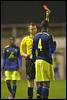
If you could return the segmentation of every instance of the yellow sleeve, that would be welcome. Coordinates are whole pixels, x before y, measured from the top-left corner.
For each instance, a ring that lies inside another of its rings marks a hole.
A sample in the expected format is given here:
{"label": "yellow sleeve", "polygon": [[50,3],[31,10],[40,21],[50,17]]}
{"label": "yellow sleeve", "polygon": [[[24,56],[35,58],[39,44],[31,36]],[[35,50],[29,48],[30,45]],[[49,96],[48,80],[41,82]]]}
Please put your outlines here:
{"label": "yellow sleeve", "polygon": [[21,56],[26,53],[26,42],[27,38],[25,37],[24,37],[21,42],[20,47],[20,52]]}

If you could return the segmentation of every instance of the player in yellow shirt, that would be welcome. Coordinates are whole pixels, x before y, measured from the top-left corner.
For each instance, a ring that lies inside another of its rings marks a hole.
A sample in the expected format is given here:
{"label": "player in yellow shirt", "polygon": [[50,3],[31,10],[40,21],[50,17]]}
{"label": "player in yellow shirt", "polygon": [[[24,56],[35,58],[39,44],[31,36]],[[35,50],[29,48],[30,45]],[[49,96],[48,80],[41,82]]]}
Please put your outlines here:
{"label": "player in yellow shirt", "polygon": [[29,36],[24,37],[21,42],[20,47],[20,52],[21,56],[25,57],[26,63],[26,73],[28,84],[28,99],[32,99],[33,97],[33,90],[35,75],[35,65],[32,58],[32,52],[33,38],[34,36],[37,32],[37,26],[35,24],[31,23],[30,23],[29,27],[28,25]]}

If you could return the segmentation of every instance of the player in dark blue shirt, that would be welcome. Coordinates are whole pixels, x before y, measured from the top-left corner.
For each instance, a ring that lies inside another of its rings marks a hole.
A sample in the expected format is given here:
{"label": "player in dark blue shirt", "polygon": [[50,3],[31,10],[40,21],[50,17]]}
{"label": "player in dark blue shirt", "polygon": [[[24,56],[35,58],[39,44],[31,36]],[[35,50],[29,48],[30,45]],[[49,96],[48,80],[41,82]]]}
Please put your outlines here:
{"label": "player in dark blue shirt", "polygon": [[[18,48],[15,44],[15,39],[16,38],[12,37],[10,39],[10,44],[3,49],[3,69],[2,70],[4,74],[5,78],[4,79],[6,82],[8,89],[10,93],[9,99],[11,99],[15,98],[16,90],[17,85],[16,87],[16,81],[22,79],[20,77],[20,73],[22,70],[22,59],[20,55],[20,51],[19,46]],[[13,83],[13,88],[11,88],[11,80]]]}
{"label": "player in dark blue shirt", "polygon": [[53,41],[53,36],[47,31],[48,29],[48,21],[47,20],[43,20],[41,24],[41,32],[40,32],[37,34],[35,36],[33,40],[33,48],[32,52],[33,56],[33,59],[35,63],[35,64],[36,73],[35,71],[36,75],[37,91],[37,99],[48,99],[49,91],[49,87],[51,79],[52,80],[54,80],[54,67],[52,59],[52,55],[55,51],[56,47],[56,43],[57,42]]}

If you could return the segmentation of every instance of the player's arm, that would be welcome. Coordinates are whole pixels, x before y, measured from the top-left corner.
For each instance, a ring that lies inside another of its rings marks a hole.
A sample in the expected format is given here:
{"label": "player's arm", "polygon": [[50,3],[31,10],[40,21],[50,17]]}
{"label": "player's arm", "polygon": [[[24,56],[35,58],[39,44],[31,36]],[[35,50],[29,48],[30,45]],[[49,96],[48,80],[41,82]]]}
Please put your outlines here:
{"label": "player's arm", "polygon": [[54,53],[56,49],[56,41],[53,41],[53,39],[52,35],[49,36],[49,40],[50,52],[53,53]]}
{"label": "player's arm", "polygon": [[36,57],[36,43],[35,38],[34,36],[33,42],[32,51],[32,56],[35,63]]}
{"label": "player's arm", "polygon": [[18,51],[18,57],[19,63],[19,67],[22,68],[22,58],[20,54],[20,48]]}
{"label": "player's arm", "polygon": [[4,72],[6,61],[6,49],[4,48],[2,53],[3,55],[2,60],[3,58],[2,69],[2,73],[4,76]]}
{"label": "player's arm", "polygon": [[26,38],[23,38],[22,42],[21,40],[20,49],[20,55],[26,58],[28,56],[25,52],[26,44]]}
{"label": "player's arm", "polygon": [[19,71],[22,78],[22,58],[20,54],[20,49],[19,47],[18,53],[18,57],[19,67]]}
{"label": "player's arm", "polygon": [[43,5],[43,7],[45,11],[45,19],[48,23],[49,22],[49,18],[51,11],[48,7],[47,5]]}

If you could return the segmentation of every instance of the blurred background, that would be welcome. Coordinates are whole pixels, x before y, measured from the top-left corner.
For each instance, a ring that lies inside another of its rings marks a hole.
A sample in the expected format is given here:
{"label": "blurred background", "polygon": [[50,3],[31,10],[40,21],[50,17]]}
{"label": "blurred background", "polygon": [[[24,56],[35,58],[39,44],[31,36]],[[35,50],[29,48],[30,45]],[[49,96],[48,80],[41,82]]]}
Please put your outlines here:
{"label": "blurred background", "polygon": [[[45,18],[44,13],[43,4],[47,4],[48,6],[51,10],[50,21],[49,28],[49,32],[50,32],[54,35],[54,39],[57,43],[57,47],[56,52],[53,57],[54,59],[55,67],[54,65],[55,77],[58,80],[65,80],[66,78],[66,2],[64,1],[44,1],[46,2],[42,1],[1,1],[1,59],[2,57],[2,51],[4,47],[5,46],[9,44],[9,37],[11,36],[15,36],[16,38],[16,45],[20,46],[20,43],[23,37],[27,35],[28,35],[27,26],[30,22],[32,22],[36,23],[38,29],[38,33],[40,30],[40,22]],[[23,78],[25,78],[25,61],[23,58]],[[1,61],[2,63],[2,58]]]}

